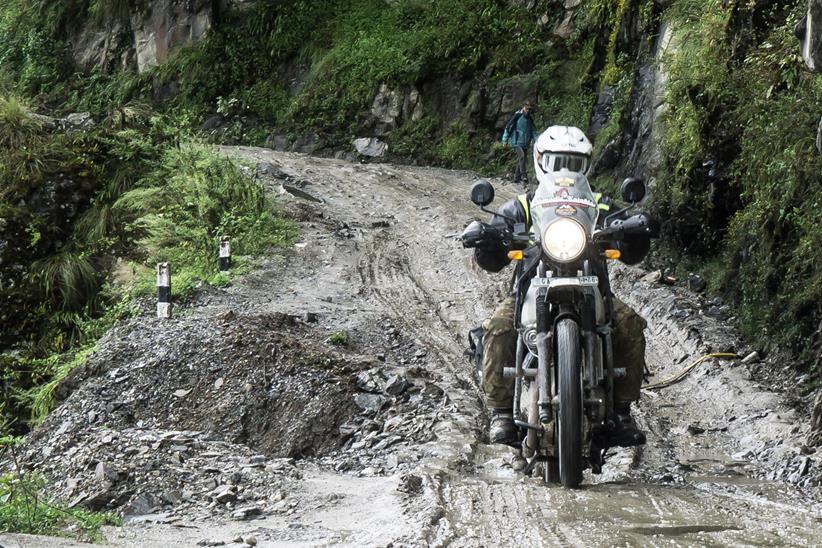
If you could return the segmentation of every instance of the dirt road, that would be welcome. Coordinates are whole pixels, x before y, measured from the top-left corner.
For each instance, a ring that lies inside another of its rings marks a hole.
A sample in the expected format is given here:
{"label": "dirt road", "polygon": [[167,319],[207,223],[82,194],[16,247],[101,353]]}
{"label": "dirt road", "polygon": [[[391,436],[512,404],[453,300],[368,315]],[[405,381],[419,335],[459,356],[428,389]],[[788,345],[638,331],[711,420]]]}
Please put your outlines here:
{"label": "dirt road", "polygon": [[[346,332],[361,361],[373,356],[394,366],[419,386],[419,395],[395,401],[391,416],[370,415],[382,447],[356,435],[338,451],[298,460],[285,490],[296,511],[263,513],[254,521],[209,518],[136,520],[124,528],[106,530],[111,544],[119,546],[192,546],[198,542],[231,543],[233,539],[253,534],[258,546],[386,545],[497,546],[518,544],[536,546],[822,546],[822,510],[813,478],[821,463],[800,442],[804,430],[776,396],[758,388],[741,365],[714,362],[697,370],[687,381],[658,392],[645,392],[637,416],[650,435],[646,448],[620,452],[611,457],[601,477],[587,475],[583,489],[568,491],[515,475],[511,468],[512,451],[485,444],[484,411],[468,364],[463,355],[466,332],[489,313],[504,290],[508,275],[489,276],[472,265],[470,257],[453,239],[472,218],[484,218],[466,198],[473,174],[435,169],[356,164],[249,148],[224,148],[224,154],[250,161],[260,178],[300,220],[302,236],[293,249],[264,261],[260,270],[237,281],[231,288],[205,294],[186,309],[186,322],[202,322],[232,312],[250,324],[275,314],[309,318],[313,335]],[[663,377],[706,352],[736,345],[732,332],[702,313],[688,293],[656,285],[641,272],[625,268],[616,273],[615,285],[620,294],[648,319],[650,370]],[[388,437],[391,417],[413,419],[423,425],[412,433]],[[41,540],[0,534],[2,547],[37,546]],[[515,194],[513,186],[497,184],[497,205]]]}

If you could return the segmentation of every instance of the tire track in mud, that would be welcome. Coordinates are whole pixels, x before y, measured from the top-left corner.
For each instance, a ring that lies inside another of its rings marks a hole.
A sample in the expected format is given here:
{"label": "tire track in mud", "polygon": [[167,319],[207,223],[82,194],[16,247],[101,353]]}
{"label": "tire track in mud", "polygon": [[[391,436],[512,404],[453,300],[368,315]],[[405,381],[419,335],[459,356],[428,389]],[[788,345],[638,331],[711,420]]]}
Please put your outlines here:
{"label": "tire track in mud", "polygon": [[[340,162],[276,154],[293,170],[310,163],[313,176],[335,181],[328,191],[329,210],[338,218],[362,216],[364,203],[391,212],[396,222],[383,229],[364,232],[354,277],[369,308],[383,311],[436,354],[432,371],[447,388],[448,396],[443,404],[448,414],[437,429],[442,458],[423,464],[425,496],[430,502],[422,536],[430,546],[492,546],[519,543],[540,546],[660,546],[815,545],[821,531],[819,511],[796,511],[789,501],[805,501],[785,485],[761,483],[742,476],[719,477],[660,478],[658,472],[688,448],[689,439],[675,433],[677,416],[664,412],[668,405],[679,405],[700,394],[698,385],[668,389],[671,396],[644,399],[640,420],[652,436],[646,449],[619,452],[612,458],[600,480],[574,492],[543,485],[540,481],[515,476],[510,466],[511,450],[480,444],[478,434],[483,409],[468,364],[461,355],[464,331],[489,313],[505,282],[504,277],[489,277],[474,270],[456,243],[450,243],[450,253],[442,253],[444,235],[456,232],[477,214],[466,198],[470,177],[466,174],[385,166],[356,166],[339,169]],[[513,190],[503,188],[499,200],[504,200]],[[456,184],[443,184],[452,174]],[[448,307],[440,307],[444,299],[452,301]],[[347,169],[357,180],[344,176]],[[665,349],[664,339],[655,346]]]}
{"label": "tire track in mud", "polygon": [[[671,486],[667,482],[630,485],[644,476],[644,447],[620,452],[612,461],[606,479],[621,482],[602,485],[605,493],[589,488],[574,492],[544,486],[538,481],[482,477],[482,452],[473,452],[460,471],[447,470],[439,474],[436,495],[442,508],[426,534],[431,544],[446,546],[490,546],[517,543],[545,546],[597,546],[623,542],[629,545],[729,545],[764,542],[770,544],[780,538],[783,518],[759,524],[759,529],[740,525],[736,519],[726,519],[743,508],[749,512],[754,508],[785,511],[783,504],[762,500],[752,501],[747,493],[720,489],[709,483],[697,486]],[[365,258],[359,269],[361,278],[369,293],[429,346],[436,349],[440,360],[458,379],[465,376],[464,361],[453,349],[459,335],[437,307],[436,291],[430,284],[431,280],[415,273],[415,266],[425,268],[424,258],[411,252],[425,247],[404,240],[396,241],[384,234],[368,243]],[[654,451],[672,460],[677,450],[664,425],[650,418],[657,404],[652,401],[645,404],[644,426],[654,433],[659,445]],[[623,525],[609,515],[609,506],[629,506],[645,506],[645,512],[629,511],[630,516]],[[595,507],[601,524],[614,520],[601,530],[591,527],[583,509]],[[479,284],[486,282],[468,269],[463,269],[463,275]],[[488,448],[486,452],[497,456],[507,453],[506,449]],[[808,540],[799,526],[795,538]],[[635,494],[625,498],[622,483]],[[712,517],[712,505],[723,511]],[[476,384],[468,386],[458,384],[463,389],[472,389]]]}

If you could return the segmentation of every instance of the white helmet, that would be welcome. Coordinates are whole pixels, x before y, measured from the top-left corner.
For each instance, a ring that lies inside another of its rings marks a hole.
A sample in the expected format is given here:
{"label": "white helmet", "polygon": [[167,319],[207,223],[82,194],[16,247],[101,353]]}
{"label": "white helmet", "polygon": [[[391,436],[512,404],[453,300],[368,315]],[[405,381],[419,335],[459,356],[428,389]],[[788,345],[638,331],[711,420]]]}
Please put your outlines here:
{"label": "white helmet", "polygon": [[540,182],[548,174],[554,173],[564,169],[574,172],[585,174],[590,164],[593,147],[591,143],[582,131],[576,127],[558,126],[551,126],[538,137],[534,146],[534,157],[535,171]]}

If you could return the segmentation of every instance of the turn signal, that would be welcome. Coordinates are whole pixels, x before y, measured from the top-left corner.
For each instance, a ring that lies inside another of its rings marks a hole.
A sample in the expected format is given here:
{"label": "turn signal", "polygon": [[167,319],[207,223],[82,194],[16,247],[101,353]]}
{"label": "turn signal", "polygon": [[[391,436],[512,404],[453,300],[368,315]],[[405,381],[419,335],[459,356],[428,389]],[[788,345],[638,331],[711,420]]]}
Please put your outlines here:
{"label": "turn signal", "polygon": [[513,250],[508,252],[508,258],[514,261],[519,261],[523,260],[524,256],[524,254],[522,250]]}
{"label": "turn signal", "polygon": [[607,259],[613,260],[617,260],[621,258],[621,252],[620,250],[612,249],[607,249],[609,250],[605,250],[604,255]]}

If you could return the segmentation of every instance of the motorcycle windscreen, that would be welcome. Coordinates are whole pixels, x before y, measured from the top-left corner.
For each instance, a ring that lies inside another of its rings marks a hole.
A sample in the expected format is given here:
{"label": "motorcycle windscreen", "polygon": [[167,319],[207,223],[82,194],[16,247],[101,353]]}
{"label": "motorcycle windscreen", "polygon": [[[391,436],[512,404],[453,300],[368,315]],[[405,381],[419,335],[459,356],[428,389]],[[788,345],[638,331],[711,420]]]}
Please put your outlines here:
{"label": "motorcycle windscreen", "polygon": [[535,233],[539,239],[547,226],[558,217],[572,218],[581,224],[589,238],[592,236],[599,212],[598,205],[594,194],[586,177],[579,173],[566,170],[562,170],[556,173],[548,174],[548,178],[543,180],[536,191],[531,205],[532,219]]}

